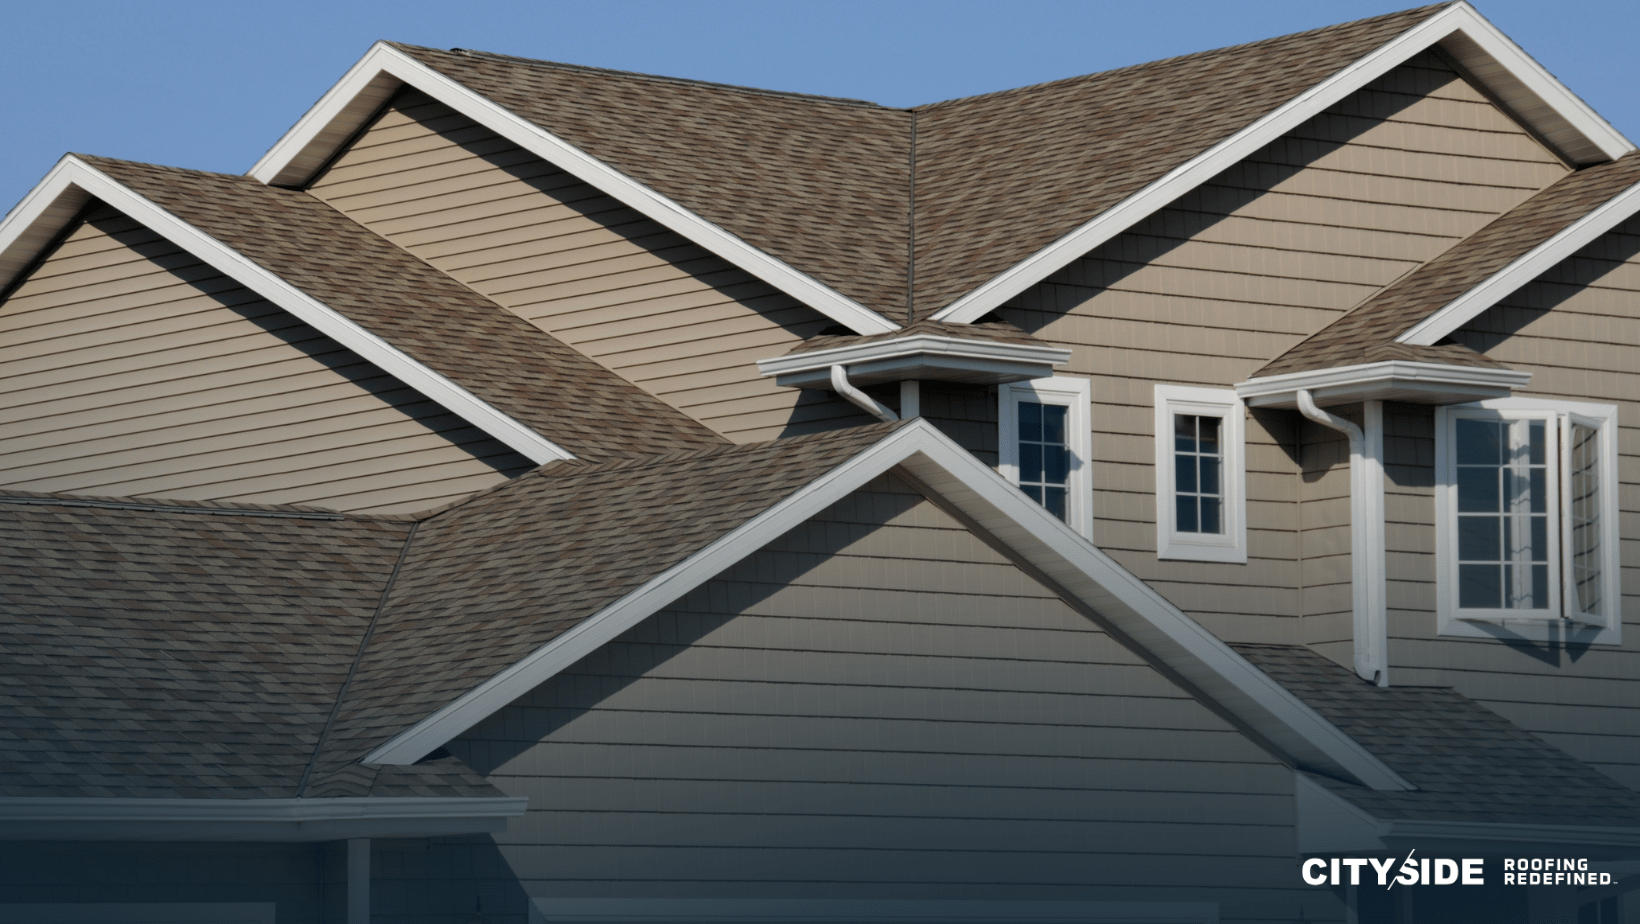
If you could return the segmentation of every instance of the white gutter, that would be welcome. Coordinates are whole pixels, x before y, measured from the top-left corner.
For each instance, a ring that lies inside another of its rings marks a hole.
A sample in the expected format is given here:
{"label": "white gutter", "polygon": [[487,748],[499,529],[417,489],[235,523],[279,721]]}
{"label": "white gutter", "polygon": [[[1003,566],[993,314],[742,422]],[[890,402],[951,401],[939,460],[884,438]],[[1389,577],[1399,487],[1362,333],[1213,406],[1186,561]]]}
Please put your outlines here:
{"label": "white gutter", "polygon": [[1382,401],[1363,401],[1365,429],[1319,408],[1308,388],[1297,391],[1298,410],[1308,419],[1348,435],[1350,445],[1352,602],[1354,666],[1359,677],[1384,687],[1389,686],[1387,666],[1387,577],[1385,567],[1383,437],[1383,410]]}
{"label": "white gutter", "polygon": [[1052,376],[1054,367],[1068,363],[1072,350],[1046,344],[1017,344],[938,335],[920,334],[865,343],[799,353],[757,361],[760,375],[776,377],[777,384],[790,387],[823,387],[833,366],[840,364],[849,367],[851,378],[869,383],[912,379],[933,379],[994,384]]}
{"label": "white gutter", "polygon": [[899,420],[899,416],[894,412],[851,384],[848,379],[848,371],[845,366],[839,364],[830,366],[830,378],[833,390],[838,394],[861,408],[883,422],[893,422]]}
{"label": "white gutter", "polygon": [[1405,360],[1384,361],[1258,377],[1236,384],[1237,395],[1251,407],[1296,408],[1298,391],[1309,391],[1317,402],[1332,405],[1373,400],[1393,400],[1435,404],[1461,403],[1508,396],[1528,383],[1532,373],[1511,369],[1465,366]]}

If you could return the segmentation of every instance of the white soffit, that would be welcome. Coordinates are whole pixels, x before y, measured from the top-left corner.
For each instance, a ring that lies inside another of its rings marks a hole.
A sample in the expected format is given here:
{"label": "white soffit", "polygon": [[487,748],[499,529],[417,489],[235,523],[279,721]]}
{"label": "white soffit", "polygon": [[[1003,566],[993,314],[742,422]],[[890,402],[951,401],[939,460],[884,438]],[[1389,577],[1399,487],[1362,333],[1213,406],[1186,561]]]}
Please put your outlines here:
{"label": "white soffit", "polygon": [[539,464],[555,460],[574,459],[574,455],[466,390],[242,255],[73,155],[66,156],[0,224],[0,288],[6,285],[42,251],[91,198],[99,199],[355,352],[461,418]]}
{"label": "white soffit", "polygon": [[373,115],[377,107],[401,85],[408,84],[754,275],[860,334],[878,334],[900,329],[898,325],[608,165],[534,123],[384,43],[377,43],[248,173],[268,185],[301,186]]}
{"label": "white soffit", "polygon": [[902,466],[1200,690],[1303,765],[1360,781],[1375,790],[1410,790],[1413,786],[1140,580],[924,420],[909,423],[784,500],[592,616],[367,755],[364,763],[409,764],[444,744],[646,618],[893,467]]}
{"label": "white soffit", "polygon": [[774,376],[780,386],[828,388],[831,366],[845,365],[854,384],[917,379],[994,383],[1051,377],[1053,368],[1069,361],[1071,350],[1046,344],[1020,344],[936,335],[922,334],[874,342],[803,352],[757,362],[762,377]]}
{"label": "white soffit", "polygon": [[1499,302],[1640,211],[1640,183],[1624,190],[1490,277],[1467,291],[1397,337],[1396,342],[1417,345],[1433,345]]}
{"label": "white soffit", "polygon": [[365,797],[302,799],[222,799],[47,797],[0,797],[0,840],[114,840],[311,841],[358,837],[422,837],[504,831],[509,818],[524,815],[528,800],[524,797]]}
{"label": "white soffit", "polygon": [[932,319],[969,324],[1251,154],[1421,52],[1439,44],[1461,62],[1521,119],[1572,163],[1583,164],[1614,160],[1635,148],[1631,142],[1464,1],[1439,12],[1186,163],[934,314]]}
{"label": "white soffit", "polygon": [[1392,400],[1434,404],[1448,404],[1508,396],[1516,389],[1525,387],[1532,373],[1516,370],[1396,360],[1299,372],[1252,379],[1235,385],[1237,395],[1250,407],[1297,408],[1297,391],[1308,390],[1319,405],[1334,405],[1373,400]]}

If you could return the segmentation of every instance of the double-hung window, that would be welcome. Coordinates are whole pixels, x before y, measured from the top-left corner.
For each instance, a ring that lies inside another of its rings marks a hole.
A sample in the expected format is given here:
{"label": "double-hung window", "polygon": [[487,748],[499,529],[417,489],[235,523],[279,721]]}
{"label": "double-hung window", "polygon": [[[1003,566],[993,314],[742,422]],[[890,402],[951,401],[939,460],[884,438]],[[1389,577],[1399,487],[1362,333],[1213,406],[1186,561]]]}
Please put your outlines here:
{"label": "double-hung window", "polygon": [[999,385],[1000,471],[1026,494],[1083,536],[1091,538],[1092,522],[1091,483],[1089,460],[1091,451],[1090,388],[1088,379],[1055,377]]}
{"label": "double-hung window", "polygon": [[1241,563],[1247,560],[1243,453],[1244,407],[1233,391],[1176,386],[1156,385],[1155,389],[1157,546],[1160,558]]}
{"label": "double-hung window", "polygon": [[1616,468],[1616,407],[1611,405],[1503,399],[1437,409],[1436,551],[1439,632],[1446,635],[1521,637],[1539,640],[1573,638],[1592,643],[1617,643],[1620,629],[1620,574]]}

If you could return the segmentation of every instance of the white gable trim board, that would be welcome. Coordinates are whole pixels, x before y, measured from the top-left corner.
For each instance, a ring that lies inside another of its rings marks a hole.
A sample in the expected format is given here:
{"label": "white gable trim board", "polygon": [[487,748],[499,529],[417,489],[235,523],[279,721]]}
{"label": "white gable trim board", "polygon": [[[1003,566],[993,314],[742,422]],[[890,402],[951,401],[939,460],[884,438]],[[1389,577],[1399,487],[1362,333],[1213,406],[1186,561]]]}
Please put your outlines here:
{"label": "white gable trim board", "polygon": [[913,421],[599,612],[371,752],[363,762],[410,765],[633,626],[895,466],[902,467],[1166,665],[1301,764],[1353,779],[1375,789],[1406,790],[1413,786],[1144,583],[925,421]]}
{"label": "white gable trim board", "polygon": [[544,129],[385,43],[378,43],[249,171],[249,175],[269,185],[300,185],[366,121],[399,84],[408,84],[469,118],[745,270],[862,335],[896,331],[899,326],[781,260],[748,243]]}
{"label": "white gable trim board", "polygon": [[1261,148],[1421,52],[1440,43],[1542,136],[1560,145],[1560,154],[1574,164],[1613,160],[1634,149],[1634,145],[1464,1],[1443,10],[1186,163],[934,314],[935,320],[963,323],[973,322]]}
{"label": "white gable trim board", "polygon": [[573,454],[488,403],[204,232],[73,155],[66,156],[0,225],[0,286],[29,264],[91,198],[99,199],[330,337],[476,427],[539,464],[575,458]]}

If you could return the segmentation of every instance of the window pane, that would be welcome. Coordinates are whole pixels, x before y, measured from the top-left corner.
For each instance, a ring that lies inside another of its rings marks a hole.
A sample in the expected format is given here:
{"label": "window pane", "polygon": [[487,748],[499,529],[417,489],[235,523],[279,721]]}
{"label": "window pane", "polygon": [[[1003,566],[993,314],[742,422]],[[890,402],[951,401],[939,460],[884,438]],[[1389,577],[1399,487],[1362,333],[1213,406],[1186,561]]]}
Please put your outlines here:
{"label": "window pane", "polygon": [[1498,486],[1500,470],[1496,468],[1470,467],[1460,467],[1457,472],[1458,510],[1462,512],[1499,512],[1499,491]]}
{"label": "window pane", "polygon": [[1599,456],[1598,429],[1581,424],[1575,424],[1569,429],[1571,469],[1567,476],[1570,481],[1570,508],[1568,515],[1571,571],[1567,578],[1573,582],[1575,604],[1580,613],[1603,616],[1601,599],[1603,566],[1600,530]]}
{"label": "window pane", "polygon": [[1540,420],[1529,421],[1528,427],[1529,431],[1529,462],[1533,465],[1545,465],[1545,423]]}
{"label": "window pane", "polygon": [[1022,442],[1020,446],[1020,481],[1025,482],[1041,482],[1043,471],[1043,446],[1038,443],[1030,443]]}
{"label": "window pane", "polygon": [[1069,451],[1065,448],[1054,446],[1046,446],[1044,450],[1044,481],[1048,483],[1062,485],[1066,484],[1068,478],[1069,462]]}
{"label": "window pane", "polygon": [[1019,402],[1018,407],[1019,430],[1021,439],[1037,441],[1041,441],[1042,415],[1042,405],[1031,402]]}
{"label": "window pane", "polygon": [[1546,562],[1548,558],[1547,516],[1535,516],[1531,518],[1531,538],[1530,559],[1535,562]]}
{"label": "window pane", "polygon": [[1532,513],[1547,513],[1547,498],[1546,477],[1547,473],[1545,468],[1534,468],[1529,471],[1529,506]]}
{"label": "window pane", "polygon": [[1218,534],[1222,532],[1220,524],[1220,500],[1212,497],[1202,497],[1200,501],[1200,532],[1206,534]]}
{"label": "window pane", "polygon": [[1192,496],[1180,496],[1176,502],[1176,530],[1180,532],[1198,532],[1197,499]]}
{"label": "window pane", "polygon": [[1180,492],[1195,492],[1198,484],[1196,462],[1197,456],[1180,454],[1175,456],[1175,491]]}
{"label": "window pane", "polygon": [[1040,504],[1042,501],[1042,487],[1039,485],[1021,485],[1022,491],[1033,500]]}
{"label": "window pane", "polygon": [[1460,418],[1456,422],[1456,460],[1459,465],[1497,465],[1502,463],[1503,439],[1503,428],[1507,425],[1498,421],[1484,421]]}
{"label": "window pane", "polygon": [[1200,460],[1200,492],[1204,494],[1220,495],[1219,476],[1219,459],[1212,457],[1203,456]]}
{"label": "window pane", "polygon": [[1501,545],[1499,531],[1501,518],[1489,516],[1460,516],[1458,520],[1458,529],[1459,559],[1463,561],[1486,561],[1495,562],[1501,559]]}
{"label": "window pane", "polygon": [[1053,515],[1062,520],[1066,520],[1066,489],[1049,487],[1045,489],[1044,505]]}
{"label": "window pane", "polygon": [[1042,441],[1052,443],[1065,443],[1065,424],[1068,408],[1060,405],[1042,405],[1041,409],[1043,432]]}
{"label": "window pane", "polygon": [[1531,566],[1531,588],[1530,607],[1536,609],[1543,609],[1549,607],[1549,592],[1548,567],[1545,563]]}
{"label": "window pane", "polygon": [[1495,565],[1464,564],[1459,566],[1459,606],[1463,608],[1500,608],[1502,601],[1501,566]]}
{"label": "window pane", "polygon": [[1188,415],[1174,415],[1175,451],[1180,452],[1194,452],[1196,447],[1195,432],[1196,418]]}
{"label": "window pane", "polygon": [[1200,453],[1219,455],[1219,434],[1220,419],[1216,417],[1206,416],[1197,417],[1199,432]]}

